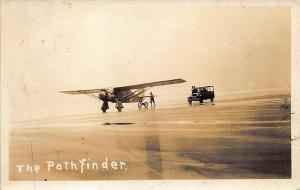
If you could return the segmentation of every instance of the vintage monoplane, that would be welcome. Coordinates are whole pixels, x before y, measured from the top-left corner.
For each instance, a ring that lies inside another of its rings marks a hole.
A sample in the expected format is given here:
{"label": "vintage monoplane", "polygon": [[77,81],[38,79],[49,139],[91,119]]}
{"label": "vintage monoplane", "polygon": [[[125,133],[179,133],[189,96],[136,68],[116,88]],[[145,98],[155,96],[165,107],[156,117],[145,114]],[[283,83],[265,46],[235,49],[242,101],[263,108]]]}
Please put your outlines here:
{"label": "vintage monoplane", "polygon": [[[103,102],[101,108],[101,109],[104,113],[108,108],[109,110],[108,102],[116,103],[116,109],[117,109],[119,113],[124,107],[122,103],[133,103],[135,102],[142,103],[144,99],[145,98],[150,96],[144,96],[144,92],[152,87],[159,86],[175,84],[186,82],[185,80],[181,79],[171,79],[173,80],[169,80],[153,82],[126,86],[110,88],[94,89],[84,90],[62,91],[61,92],[61,93],[72,94],[72,95],[83,94],[99,99]],[[97,94],[99,95],[94,95]]]}

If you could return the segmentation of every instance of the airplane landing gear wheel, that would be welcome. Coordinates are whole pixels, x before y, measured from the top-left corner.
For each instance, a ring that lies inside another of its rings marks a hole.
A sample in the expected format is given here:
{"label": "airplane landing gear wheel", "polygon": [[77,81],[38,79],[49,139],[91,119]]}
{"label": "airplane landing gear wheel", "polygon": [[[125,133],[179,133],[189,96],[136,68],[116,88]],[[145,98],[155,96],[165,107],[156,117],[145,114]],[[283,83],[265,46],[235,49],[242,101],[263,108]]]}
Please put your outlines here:
{"label": "airplane landing gear wheel", "polygon": [[102,112],[105,113],[108,108],[109,110],[108,102],[103,102],[102,106],[101,107]]}
{"label": "airplane landing gear wheel", "polygon": [[123,106],[121,101],[116,101],[116,109],[119,111],[117,112],[121,112],[124,107],[125,106]]}

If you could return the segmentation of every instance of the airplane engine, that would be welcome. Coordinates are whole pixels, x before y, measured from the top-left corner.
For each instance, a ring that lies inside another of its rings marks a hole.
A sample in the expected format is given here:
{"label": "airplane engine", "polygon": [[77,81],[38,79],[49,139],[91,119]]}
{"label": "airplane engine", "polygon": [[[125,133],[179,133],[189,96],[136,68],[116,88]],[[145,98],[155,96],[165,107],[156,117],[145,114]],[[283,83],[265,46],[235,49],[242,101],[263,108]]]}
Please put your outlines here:
{"label": "airplane engine", "polygon": [[99,99],[103,101],[108,101],[108,93],[105,91],[101,91],[99,94]]}

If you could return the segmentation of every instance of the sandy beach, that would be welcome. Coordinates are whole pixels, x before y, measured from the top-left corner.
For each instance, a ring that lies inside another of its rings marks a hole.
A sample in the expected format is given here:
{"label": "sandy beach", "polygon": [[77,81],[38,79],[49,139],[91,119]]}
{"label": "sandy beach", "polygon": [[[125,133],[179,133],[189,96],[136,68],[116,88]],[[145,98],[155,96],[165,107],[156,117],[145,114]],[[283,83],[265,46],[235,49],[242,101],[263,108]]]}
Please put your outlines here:
{"label": "sandy beach", "polygon": [[[246,178],[291,178],[291,144],[290,95],[280,94],[218,101],[218,98],[213,106],[209,101],[202,105],[196,103],[190,107],[186,104],[177,107],[142,110],[134,110],[120,113],[116,112],[65,116],[18,122],[11,122],[9,155],[11,180],[81,180],[134,179],[222,179],[233,178],[237,179]],[[37,164],[40,168],[38,172],[31,172],[26,170],[26,164],[30,166]],[[77,170],[65,167],[63,162],[77,162]],[[81,159],[87,160],[83,173],[79,168]],[[61,163],[62,167],[51,166],[48,172],[47,160],[54,164]],[[98,169],[91,169],[92,163],[98,163]],[[17,166],[24,165],[23,171],[19,172]],[[108,169],[102,167],[107,158]],[[113,162],[117,163],[116,169],[110,165]],[[120,170],[120,162],[125,163]],[[90,169],[87,168],[87,162],[90,162]]]}

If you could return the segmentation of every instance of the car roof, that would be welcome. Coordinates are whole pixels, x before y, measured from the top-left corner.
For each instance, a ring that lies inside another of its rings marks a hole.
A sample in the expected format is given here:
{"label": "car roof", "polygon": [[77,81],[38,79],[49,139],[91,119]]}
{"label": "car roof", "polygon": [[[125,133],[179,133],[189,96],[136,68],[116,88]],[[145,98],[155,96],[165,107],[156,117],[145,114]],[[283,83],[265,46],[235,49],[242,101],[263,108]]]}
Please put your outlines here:
{"label": "car roof", "polygon": [[204,86],[200,87],[195,87],[196,89],[209,87],[215,87],[213,86]]}

